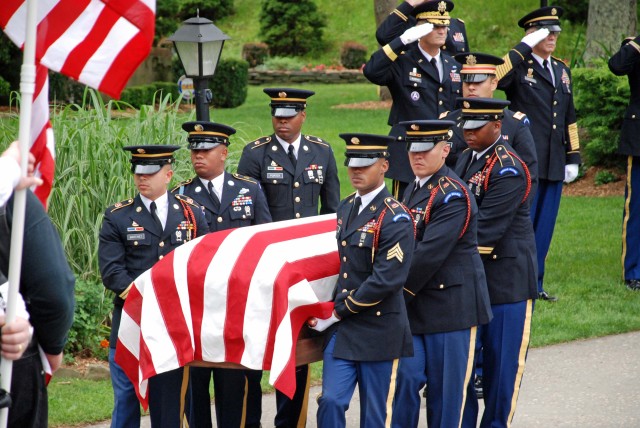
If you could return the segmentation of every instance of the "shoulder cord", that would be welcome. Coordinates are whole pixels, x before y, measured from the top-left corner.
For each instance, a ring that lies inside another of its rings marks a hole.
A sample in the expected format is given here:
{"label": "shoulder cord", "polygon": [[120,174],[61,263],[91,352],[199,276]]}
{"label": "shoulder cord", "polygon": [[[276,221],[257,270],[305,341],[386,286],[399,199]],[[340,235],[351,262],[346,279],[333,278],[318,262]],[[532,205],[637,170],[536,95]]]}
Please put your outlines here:
{"label": "shoulder cord", "polygon": [[[531,186],[531,179],[529,170],[527,166],[519,156],[512,152],[506,152],[510,155],[517,159],[521,164],[524,170],[527,183],[525,194],[521,200],[521,204],[525,202],[530,194]],[[483,170],[483,174],[485,178],[483,187],[484,187],[485,192],[487,191],[491,172],[498,160],[498,156],[494,153],[486,164]]]}
{"label": "shoulder cord", "polygon": [[[377,219],[377,223],[374,230],[374,237],[372,251],[372,262],[374,261],[376,252],[378,247],[380,233],[382,224],[385,216],[388,210],[388,207],[385,207]],[[416,225],[412,215],[410,211],[404,204],[400,203],[400,204],[409,215],[413,228],[413,234],[415,240],[416,232]]]}
{"label": "shoulder cord", "polygon": [[[461,232],[458,237],[459,240],[463,236],[467,229],[470,220],[471,210],[469,197],[468,192],[465,185],[454,179],[448,177],[448,179],[456,183],[461,188],[465,195],[466,204],[467,206],[465,223],[463,228]],[[440,186],[436,186],[431,192],[429,201],[425,208],[425,216],[424,221],[425,225],[429,222],[430,218],[431,211],[432,205],[438,190]]]}
{"label": "shoulder cord", "polygon": [[186,220],[192,224],[193,226],[193,236],[187,239],[189,240],[193,239],[197,237],[197,225],[193,211],[189,205],[185,202],[181,200],[180,201],[180,202],[183,208],[183,214]]}

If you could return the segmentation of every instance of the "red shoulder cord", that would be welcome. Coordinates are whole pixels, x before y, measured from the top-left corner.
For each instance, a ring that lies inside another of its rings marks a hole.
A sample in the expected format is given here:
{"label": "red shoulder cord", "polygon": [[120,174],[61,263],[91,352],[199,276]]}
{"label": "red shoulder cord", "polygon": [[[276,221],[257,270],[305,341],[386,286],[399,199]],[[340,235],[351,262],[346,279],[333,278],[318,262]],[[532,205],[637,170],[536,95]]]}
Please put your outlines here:
{"label": "red shoulder cord", "polygon": [[195,216],[190,206],[185,202],[181,200],[180,201],[180,202],[183,208],[183,214],[186,220],[192,224],[193,226],[193,237],[190,239],[193,239],[197,237],[197,222],[196,224]]}
{"label": "red shoulder cord", "polygon": [[[374,230],[374,236],[372,252],[372,262],[375,255],[375,251],[377,250],[382,223],[387,211],[388,211],[388,207],[385,207],[378,218],[377,223]],[[416,225],[410,212],[404,204],[400,204],[405,210],[409,214],[410,220],[413,226],[414,238],[415,240],[416,232]]]}
{"label": "red shoulder cord", "polygon": [[[498,160],[498,156],[494,153],[490,158],[483,169],[484,181],[484,188],[485,192],[487,191],[489,182],[489,178],[492,170]],[[518,160],[521,164],[524,170],[526,178],[527,184],[525,194],[520,202],[523,203],[528,198],[531,188],[531,179],[529,170],[526,164],[522,160],[522,159],[512,152],[506,152],[510,155]]]}
{"label": "red shoulder cord", "polygon": [[[467,208],[466,217],[464,226],[461,232],[458,237],[459,240],[463,236],[467,229],[470,220],[471,210],[469,196],[466,187],[456,180],[449,177],[446,177],[450,180],[457,184],[461,188],[465,195],[466,202]],[[432,205],[438,190],[440,186],[436,186],[431,192],[429,201],[425,209],[425,216],[424,220],[426,226],[430,219]]]}

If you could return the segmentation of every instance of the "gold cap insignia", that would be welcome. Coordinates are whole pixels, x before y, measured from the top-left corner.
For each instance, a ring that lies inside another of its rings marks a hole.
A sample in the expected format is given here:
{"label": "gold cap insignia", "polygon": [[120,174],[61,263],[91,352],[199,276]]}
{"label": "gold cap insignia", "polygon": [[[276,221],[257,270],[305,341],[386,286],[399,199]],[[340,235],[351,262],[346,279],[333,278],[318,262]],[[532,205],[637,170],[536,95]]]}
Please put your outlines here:
{"label": "gold cap insignia", "polygon": [[477,58],[473,55],[468,55],[466,59],[466,64],[468,65],[472,65],[472,66],[477,64]]}
{"label": "gold cap insignia", "polygon": [[194,130],[198,132],[202,132],[204,129],[202,125],[201,124],[197,124],[194,126]]}
{"label": "gold cap insignia", "polygon": [[416,124],[412,124],[411,127],[412,130],[417,131],[420,129],[418,125]]}
{"label": "gold cap insignia", "polygon": [[448,138],[451,138],[453,134],[453,131],[452,130],[448,130]]}
{"label": "gold cap insignia", "polygon": [[360,143],[360,141],[357,137],[353,137],[351,140],[351,143],[356,145]]}
{"label": "gold cap insignia", "polygon": [[470,109],[470,103],[468,101],[464,101],[463,103],[463,107],[468,109],[469,107]]}
{"label": "gold cap insignia", "polygon": [[287,93],[283,91],[282,91],[278,93],[278,96],[281,98],[285,98],[287,97]]}
{"label": "gold cap insignia", "polygon": [[137,151],[137,153],[144,154],[145,152],[145,150],[141,148],[138,148]]}
{"label": "gold cap insignia", "polygon": [[557,10],[556,8],[552,8],[551,13],[551,14],[555,16],[556,14],[557,16]]}
{"label": "gold cap insignia", "polygon": [[446,8],[447,6],[445,2],[443,1],[441,1],[438,5],[438,10],[441,14],[442,13],[446,12],[447,9]]}

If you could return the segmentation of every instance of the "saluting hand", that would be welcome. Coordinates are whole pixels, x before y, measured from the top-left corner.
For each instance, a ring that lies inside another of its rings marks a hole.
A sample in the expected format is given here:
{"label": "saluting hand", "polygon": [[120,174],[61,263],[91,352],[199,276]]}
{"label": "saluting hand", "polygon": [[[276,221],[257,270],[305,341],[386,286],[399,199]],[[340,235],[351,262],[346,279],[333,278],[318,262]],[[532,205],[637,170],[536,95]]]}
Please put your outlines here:
{"label": "saluting hand", "polygon": [[547,37],[550,33],[547,28],[541,28],[537,30],[526,35],[522,38],[521,42],[527,44],[531,49]]}
{"label": "saluting hand", "polygon": [[417,25],[406,30],[400,37],[401,41],[406,45],[411,43],[430,33],[434,28],[433,24],[427,22],[427,23]]}

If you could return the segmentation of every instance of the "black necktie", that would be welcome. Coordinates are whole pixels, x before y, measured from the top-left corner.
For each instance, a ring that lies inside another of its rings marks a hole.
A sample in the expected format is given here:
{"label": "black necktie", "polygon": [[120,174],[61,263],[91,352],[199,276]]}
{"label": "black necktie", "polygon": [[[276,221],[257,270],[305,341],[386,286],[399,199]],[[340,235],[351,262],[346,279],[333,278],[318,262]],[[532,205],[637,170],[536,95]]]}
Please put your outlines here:
{"label": "black necktie", "polygon": [[217,212],[219,210],[220,206],[220,201],[215,192],[211,181],[209,181],[208,184],[208,189],[211,200],[212,199],[214,208]]}
{"label": "black necktie", "polygon": [[357,216],[362,202],[360,196],[356,196],[354,202],[349,218],[348,222],[348,226],[350,226]]}
{"label": "black necktie", "polygon": [[150,211],[153,218],[156,224],[160,230],[164,229],[160,220],[157,214],[157,207],[155,201],[152,201],[150,205]]}
{"label": "black necktie", "polygon": [[411,200],[412,198],[417,192],[421,187],[420,182],[415,180],[413,189],[409,199]]}
{"label": "black necktie", "polygon": [[289,144],[288,151],[288,156],[294,168],[296,167],[297,161],[294,153],[294,149],[293,144]]}
{"label": "black necktie", "polygon": [[476,153],[471,155],[470,161],[465,172],[466,173],[471,167],[475,162],[477,159],[478,161],[478,154]]}
{"label": "black necktie", "polygon": [[543,68],[546,74],[546,76],[553,84],[553,79],[551,69],[550,69],[548,60],[544,59],[546,60],[543,60]]}
{"label": "black necktie", "polygon": [[440,81],[440,73],[438,68],[436,59],[434,58],[433,57],[430,61],[430,62],[434,68],[438,77],[438,81]]}

